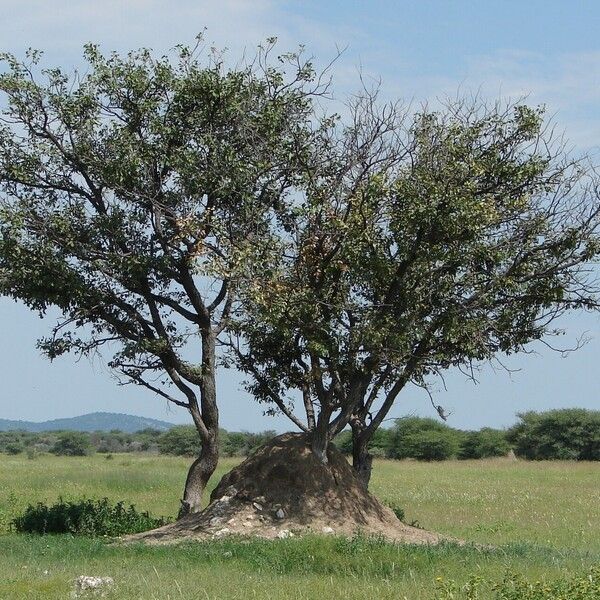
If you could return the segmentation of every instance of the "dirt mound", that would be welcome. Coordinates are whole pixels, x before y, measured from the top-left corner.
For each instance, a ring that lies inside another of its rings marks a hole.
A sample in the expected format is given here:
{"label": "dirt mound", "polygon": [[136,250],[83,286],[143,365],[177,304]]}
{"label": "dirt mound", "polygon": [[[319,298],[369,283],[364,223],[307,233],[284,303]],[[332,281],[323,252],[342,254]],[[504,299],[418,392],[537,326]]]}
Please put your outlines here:
{"label": "dirt mound", "polygon": [[391,510],[383,505],[363,487],[345,457],[335,447],[328,450],[328,464],[321,463],[314,455],[305,435],[289,433],[276,437],[223,477],[211,495],[211,502],[205,510],[185,517],[174,523],[152,531],[127,537],[128,540],[144,540],[150,542],[170,542],[193,538],[204,539],[236,534],[273,538],[282,538],[309,532],[349,535],[359,532],[368,535],[381,535],[394,540],[416,543],[437,543],[442,537],[407,525],[399,521]]}

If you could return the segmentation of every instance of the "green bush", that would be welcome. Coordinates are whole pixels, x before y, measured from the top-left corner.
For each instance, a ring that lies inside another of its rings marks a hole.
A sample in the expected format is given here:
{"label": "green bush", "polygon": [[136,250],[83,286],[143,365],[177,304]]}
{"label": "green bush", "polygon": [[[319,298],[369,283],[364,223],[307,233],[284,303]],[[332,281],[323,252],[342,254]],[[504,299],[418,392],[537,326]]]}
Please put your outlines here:
{"label": "green bush", "polygon": [[66,431],[58,434],[58,438],[51,449],[52,454],[63,456],[84,456],[88,455],[93,451],[89,436],[85,433],[77,431]]}
{"label": "green bush", "polygon": [[552,581],[540,581],[530,582],[521,575],[509,571],[500,582],[489,582],[478,576],[472,576],[465,585],[459,586],[455,581],[438,578],[435,600],[482,600],[486,598],[493,600],[598,600],[600,596],[600,567],[594,567],[587,574],[562,578]]}
{"label": "green bush", "polygon": [[462,433],[449,427],[445,424],[429,418],[411,417],[397,419],[395,425],[389,432],[388,457],[397,459],[410,458],[427,461],[448,459],[457,455]]}
{"label": "green bush", "polygon": [[[388,456],[389,452],[389,447],[390,429],[381,428],[376,430],[369,444],[369,450],[372,455],[377,458],[383,458]],[[336,446],[343,454],[352,455],[352,432],[349,430],[345,430],[336,436],[334,442]]]}
{"label": "green bush", "polygon": [[247,456],[256,449],[264,444],[277,435],[276,431],[267,430],[259,433],[241,432],[225,432],[225,435],[221,435],[221,450],[224,456]]}
{"label": "green bush", "polygon": [[106,498],[99,500],[84,499],[76,502],[65,501],[61,499],[56,503],[50,506],[43,503],[28,506],[22,515],[14,519],[12,523],[17,532],[45,534],[52,533],[68,533],[76,535],[97,536],[116,536],[144,531],[161,526],[169,522],[163,518],[153,518],[146,512],[138,512],[133,504],[126,508],[124,502],[113,504]]}
{"label": "green bush", "polygon": [[181,456],[198,456],[201,448],[201,443],[198,432],[194,426],[182,425],[173,427],[161,435],[158,439],[158,446],[160,453]]}
{"label": "green bush", "polygon": [[484,428],[478,431],[474,431],[464,432],[459,451],[458,458],[465,459],[477,459],[501,456],[506,456],[512,448],[506,438],[506,432],[490,428]]}
{"label": "green bush", "polygon": [[[159,453],[184,456],[196,456],[200,453],[201,441],[194,426],[181,425],[172,428],[166,432],[161,434],[158,440]],[[277,435],[275,431],[268,430],[260,433],[242,432],[228,432],[221,429],[219,433],[219,438],[220,451],[223,456],[245,456]]]}
{"label": "green bush", "polygon": [[529,412],[517,414],[521,421],[507,431],[507,438],[513,445],[516,454],[524,458],[538,460],[556,459],[579,460],[600,460],[600,411],[595,411],[583,409],[562,409],[548,411],[543,413]]}
{"label": "green bush", "polygon": [[7,442],[4,447],[4,452],[10,455],[17,455],[21,453],[25,448],[24,444],[20,440],[16,440],[11,442]]}
{"label": "green bush", "polygon": [[13,455],[19,454],[25,450],[30,445],[34,442],[35,438],[34,434],[19,430],[15,430],[11,431],[0,431],[0,452],[2,452]]}

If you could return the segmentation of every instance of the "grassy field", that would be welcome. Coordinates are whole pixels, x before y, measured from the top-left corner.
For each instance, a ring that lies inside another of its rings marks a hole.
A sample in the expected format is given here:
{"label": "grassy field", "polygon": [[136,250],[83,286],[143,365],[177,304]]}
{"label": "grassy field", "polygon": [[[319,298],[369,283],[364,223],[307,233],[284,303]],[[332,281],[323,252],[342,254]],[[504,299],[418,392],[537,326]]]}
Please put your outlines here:
{"label": "grassy field", "polygon": [[[118,546],[102,540],[56,536],[35,537],[10,533],[9,523],[28,503],[59,498],[102,497],[129,502],[156,515],[175,515],[187,464],[185,459],[139,455],[116,455],[112,461],[98,455],[84,458],[60,458],[44,455],[32,461],[23,456],[0,457],[0,599],[61,599],[69,597],[73,579],[80,574],[112,576],[117,584],[109,597],[130,599],[271,599],[388,598],[411,599],[450,598],[439,590],[450,578],[462,587],[472,575],[499,582],[508,570],[524,575],[529,581],[549,581],[573,575],[584,576],[591,566],[600,564],[600,463],[533,463],[499,460],[426,463],[377,461],[371,488],[383,501],[404,508],[407,521],[417,521],[423,527],[494,547],[487,550],[476,546],[407,547],[360,539],[311,538],[280,540],[276,542],[232,540],[167,547]],[[224,459],[213,482],[236,462]],[[495,597],[485,584],[480,598]]]}

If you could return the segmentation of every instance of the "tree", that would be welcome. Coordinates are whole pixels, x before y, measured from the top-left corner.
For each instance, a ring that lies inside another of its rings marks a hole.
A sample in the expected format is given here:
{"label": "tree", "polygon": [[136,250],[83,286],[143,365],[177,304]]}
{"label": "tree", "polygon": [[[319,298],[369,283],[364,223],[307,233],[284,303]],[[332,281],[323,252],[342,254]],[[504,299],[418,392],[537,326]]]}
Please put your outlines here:
{"label": "tree", "polygon": [[464,459],[477,459],[502,456],[507,456],[511,449],[511,447],[507,439],[507,434],[505,431],[489,428],[483,428],[478,431],[469,431],[464,433],[459,454],[459,458]]}
{"label": "tree", "polygon": [[553,410],[541,413],[531,411],[518,415],[520,422],[509,429],[507,433],[508,440],[514,444],[516,454],[525,458],[539,460],[557,459],[568,460],[600,460],[600,411],[587,410],[574,408]]}
{"label": "tree", "polygon": [[170,428],[168,431],[163,433],[158,440],[158,446],[161,453],[179,456],[196,456],[201,452],[200,441],[194,427],[190,426],[182,425]]}
{"label": "tree", "polygon": [[51,450],[51,453],[62,456],[86,456],[92,452],[92,447],[89,435],[83,432],[73,431],[66,431],[58,434],[57,439]]}
{"label": "tree", "polygon": [[154,58],[148,50],[104,57],[93,44],[85,47],[86,72],[69,75],[60,69],[40,69],[41,53],[30,51],[23,63],[7,53],[1,56],[0,90],[5,105],[0,124],[0,291],[43,315],[52,306],[61,315],[59,323],[39,346],[51,359],[70,351],[86,356],[110,351],[109,365],[125,383],[136,383],[189,411],[201,441],[201,452],[189,470],[182,502],[182,513],[200,510],[202,491],[217,465],[219,416],[215,381],[217,336],[226,328],[247,263],[260,262],[268,247],[268,223],[296,180],[294,161],[311,135],[311,102],[326,89],[309,62],[292,53],[271,60],[272,39],[248,65],[227,70],[219,54],[211,53],[204,65],[199,56],[201,48],[178,47],[176,58]]}
{"label": "tree", "polygon": [[461,432],[454,430],[445,424],[430,418],[410,417],[405,417],[397,420],[389,435],[389,456],[396,459],[413,458],[420,460],[442,460],[450,458],[457,454],[459,447]]}
{"label": "tree", "polygon": [[520,103],[489,106],[479,100],[451,102],[438,110],[409,111],[396,104],[379,106],[376,92],[363,91],[348,106],[349,121],[334,120],[313,146],[321,160],[306,167],[303,194],[286,203],[285,219],[271,225],[280,248],[269,265],[243,293],[244,310],[237,313],[237,335],[229,341],[239,368],[248,375],[247,388],[260,400],[286,415],[311,438],[313,451],[326,463],[328,444],[349,424],[353,433],[353,465],[367,486],[371,470],[370,442],[402,391],[411,383],[428,389],[432,378],[453,367],[471,377],[478,364],[528,349],[530,343],[545,343],[556,331],[554,322],[568,310],[597,308],[597,287],[591,262],[597,257],[600,210],[597,175],[584,158],[573,158],[553,127],[544,121],[544,108],[532,108]]}

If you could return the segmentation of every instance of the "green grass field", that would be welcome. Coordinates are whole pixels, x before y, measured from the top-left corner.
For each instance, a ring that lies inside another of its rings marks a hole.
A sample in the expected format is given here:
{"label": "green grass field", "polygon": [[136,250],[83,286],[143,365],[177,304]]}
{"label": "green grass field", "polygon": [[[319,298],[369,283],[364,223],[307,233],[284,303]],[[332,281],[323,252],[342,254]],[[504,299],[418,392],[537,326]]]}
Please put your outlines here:
{"label": "green grass field", "polygon": [[[129,502],[156,515],[175,515],[188,461],[180,458],[143,455],[116,455],[112,461],[97,455],[84,458],[60,458],[46,455],[30,461],[24,456],[0,457],[0,599],[63,599],[69,597],[73,579],[82,574],[114,577],[116,584],[108,598],[141,599],[276,599],[385,598],[413,599],[450,598],[435,590],[452,578],[462,587],[472,575],[499,582],[509,569],[535,583],[584,574],[593,566],[600,564],[600,464],[555,462],[531,463],[502,460],[429,463],[377,461],[371,489],[385,502],[405,508],[407,522],[416,520],[422,527],[495,547],[487,549],[476,546],[409,547],[362,539],[349,540],[318,537],[269,541],[225,540],[168,547],[120,546],[104,540],[55,536],[32,536],[10,533],[9,521],[29,503],[65,498],[102,497]],[[213,482],[236,462],[232,459],[224,459]],[[480,599],[495,597],[484,584]]]}

